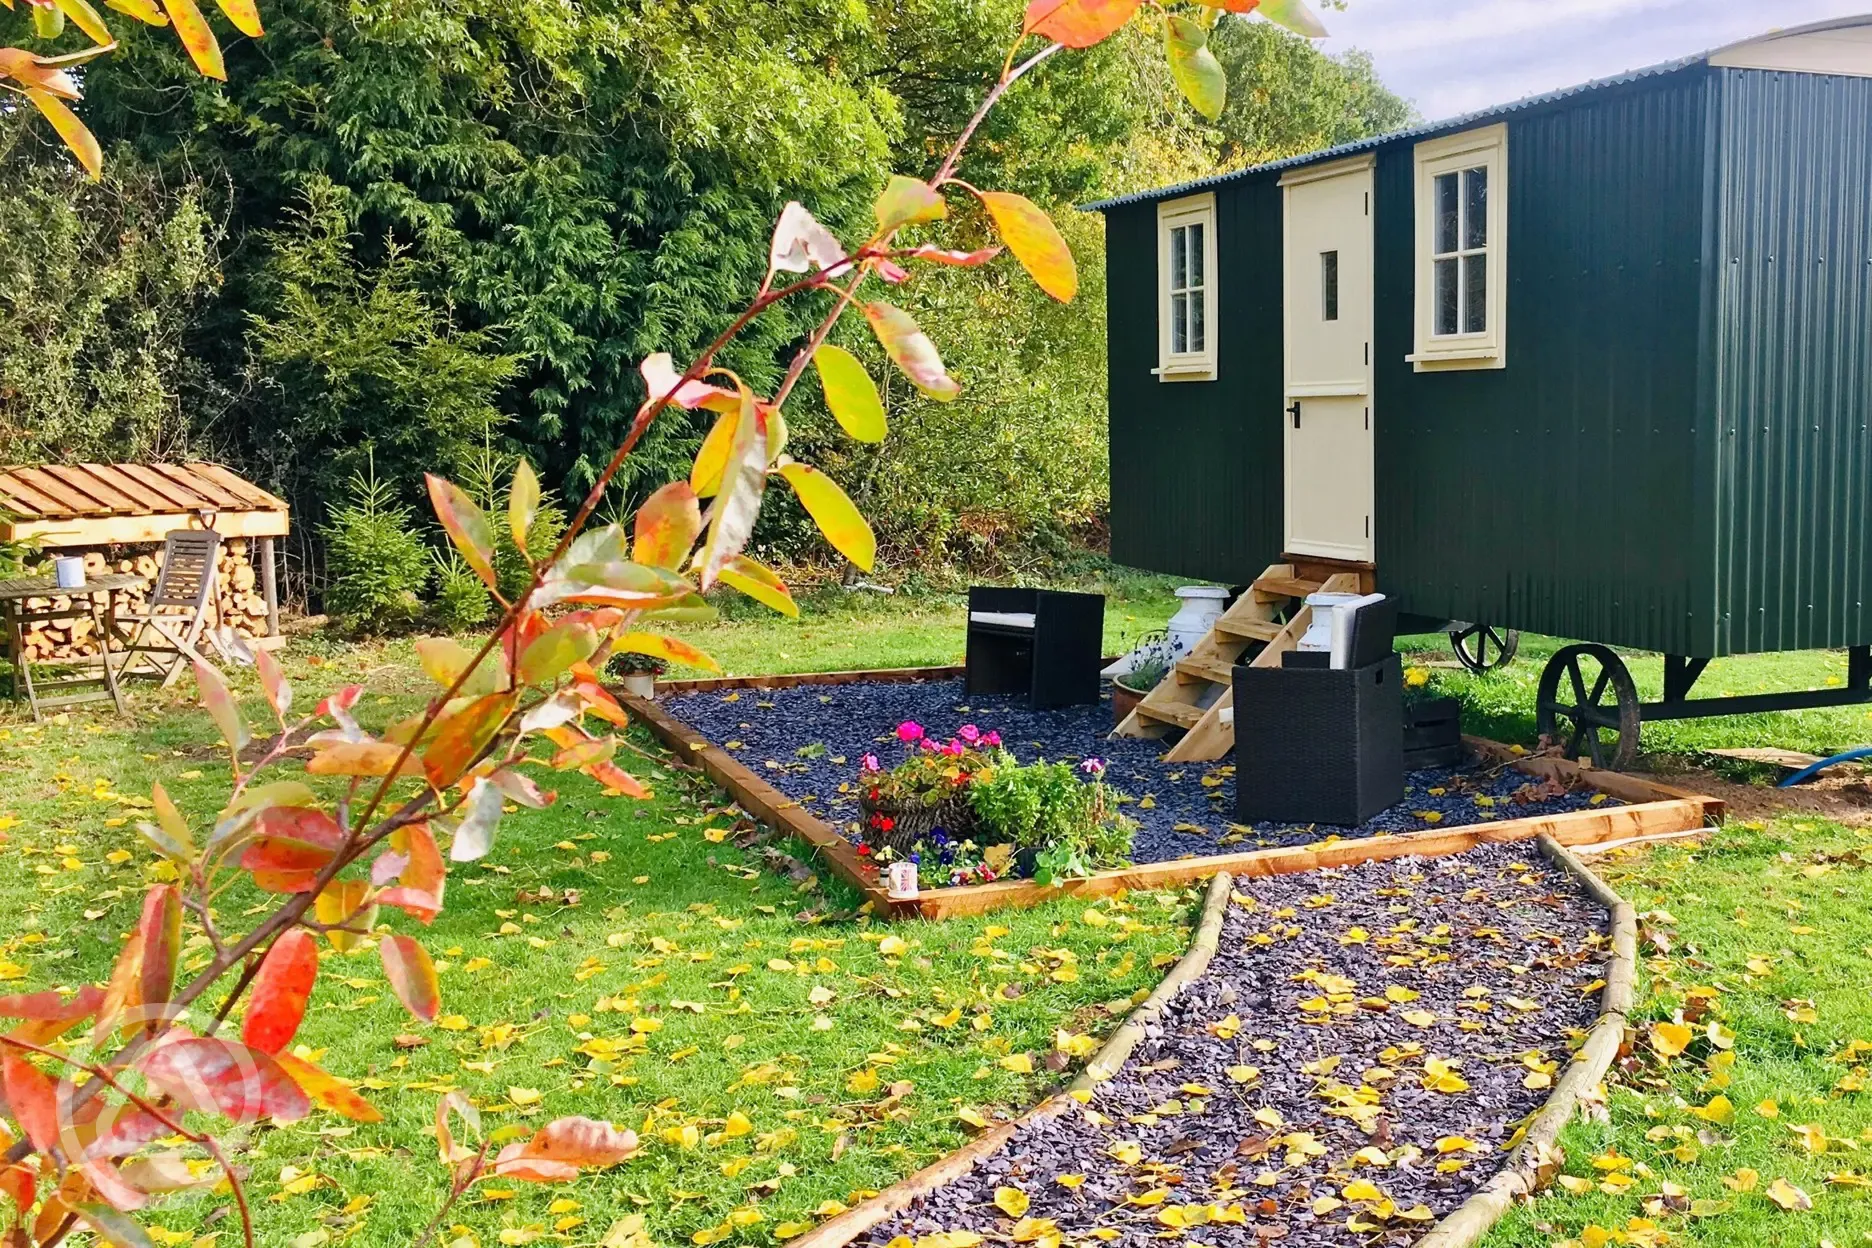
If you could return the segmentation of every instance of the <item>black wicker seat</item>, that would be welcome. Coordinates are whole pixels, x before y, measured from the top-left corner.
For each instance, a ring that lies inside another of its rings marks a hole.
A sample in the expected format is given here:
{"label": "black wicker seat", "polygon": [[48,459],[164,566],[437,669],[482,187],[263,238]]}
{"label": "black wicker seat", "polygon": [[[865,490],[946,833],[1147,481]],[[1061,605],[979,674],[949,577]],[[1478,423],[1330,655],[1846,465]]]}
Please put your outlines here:
{"label": "black wicker seat", "polygon": [[966,658],[966,683],[969,694],[1022,694],[1034,708],[1090,704],[1100,700],[1104,599],[1102,595],[1038,589],[974,587],[970,590]]}

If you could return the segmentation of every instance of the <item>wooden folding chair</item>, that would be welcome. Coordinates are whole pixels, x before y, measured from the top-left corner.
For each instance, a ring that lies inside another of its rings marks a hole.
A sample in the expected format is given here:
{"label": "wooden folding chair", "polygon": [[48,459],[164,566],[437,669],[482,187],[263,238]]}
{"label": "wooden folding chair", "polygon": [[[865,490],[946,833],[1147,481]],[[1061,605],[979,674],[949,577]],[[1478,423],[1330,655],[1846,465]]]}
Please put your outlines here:
{"label": "wooden folding chair", "polygon": [[164,689],[173,684],[197,652],[195,647],[207,622],[207,604],[215,588],[220,535],[212,530],[175,530],[165,535],[163,564],[145,610],[140,614],[119,616],[119,624],[130,626],[123,649],[122,674],[157,678]]}

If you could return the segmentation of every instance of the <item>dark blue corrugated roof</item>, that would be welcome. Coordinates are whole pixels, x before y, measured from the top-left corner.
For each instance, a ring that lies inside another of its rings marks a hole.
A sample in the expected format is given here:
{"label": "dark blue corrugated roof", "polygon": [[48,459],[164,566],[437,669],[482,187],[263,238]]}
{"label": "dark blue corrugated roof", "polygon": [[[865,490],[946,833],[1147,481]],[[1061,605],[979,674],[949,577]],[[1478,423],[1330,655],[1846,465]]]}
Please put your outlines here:
{"label": "dark blue corrugated roof", "polygon": [[1135,192],[1082,205],[1081,211],[1098,211],[1123,205],[1185,195],[1255,175],[1341,158],[1370,150],[1391,142],[1423,138],[1447,130],[1459,130],[1525,110],[1549,104],[1593,91],[1620,86],[1682,70],[1706,62],[1713,52],[1707,52],[1537,95],[1460,116],[1356,140],[1338,146],[1239,169],[1167,187]]}

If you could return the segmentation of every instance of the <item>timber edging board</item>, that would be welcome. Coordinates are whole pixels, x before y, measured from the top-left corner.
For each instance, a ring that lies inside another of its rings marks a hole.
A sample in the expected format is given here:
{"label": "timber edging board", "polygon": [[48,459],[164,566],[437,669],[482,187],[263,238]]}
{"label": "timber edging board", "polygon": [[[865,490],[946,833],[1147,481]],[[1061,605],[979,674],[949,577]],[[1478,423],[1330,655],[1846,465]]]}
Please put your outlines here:
{"label": "timber edging board", "polygon": [[[1461,826],[1174,860],[1106,870],[1053,887],[1018,880],[924,890],[912,901],[892,901],[873,867],[846,837],[654,702],[613,689],[620,702],[681,759],[702,769],[752,817],[810,845],[833,872],[864,895],[879,916],[936,920],[985,914],[1006,907],[1028,907],[1061,897],[1092,898],[1139,889],[1175,888],[1225,872],[1240,878],[1284,874],[1418,855],[1443,857],[1479,846],[1550,837],[1564,848],[1682,836],[1722,823],[1722,801],[1662,785],[1641,777],[1591,768],[1564,759],[1515,753],[1512,747],[1472,736],[1463,739],[1476,753],[1536,776],[1574,779],[1629,804]],[[953,678],[961,668],[942,667],[684,681],[658,687],[685,693],[879,681],[906,683]]]}

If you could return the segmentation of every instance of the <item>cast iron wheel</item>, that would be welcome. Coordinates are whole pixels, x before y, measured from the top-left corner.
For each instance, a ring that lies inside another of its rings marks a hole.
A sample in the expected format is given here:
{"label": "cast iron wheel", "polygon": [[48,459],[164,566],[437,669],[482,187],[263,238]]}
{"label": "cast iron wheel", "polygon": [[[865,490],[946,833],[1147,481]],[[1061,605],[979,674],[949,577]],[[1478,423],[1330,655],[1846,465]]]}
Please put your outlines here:
{"label": "cast iron wheel", "polygon": [[1576,760],[1584,753],[1596,767],[1618,769],[1630,764],[1638,752],[1641,718],[1637,691],[1624,661],[1610,648],[1595,643],[1565,646],[1548,662],[1540,682],[1537,701],[1537,728],[1543,739],[1563,747],[1565,758]]}
{"label": "cast iron wheel", "polygon": [[1496,628],[1486,624],[1464,624],[1450,630],[1448,636],[1455,654],[1463,666],[1472,672],[1483,673],[1504,667],[1513,661],[1518,651],[1520,636],[1517,630]]}

